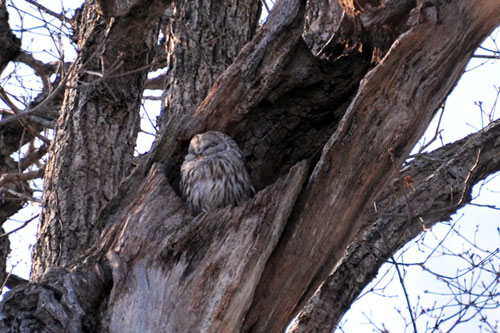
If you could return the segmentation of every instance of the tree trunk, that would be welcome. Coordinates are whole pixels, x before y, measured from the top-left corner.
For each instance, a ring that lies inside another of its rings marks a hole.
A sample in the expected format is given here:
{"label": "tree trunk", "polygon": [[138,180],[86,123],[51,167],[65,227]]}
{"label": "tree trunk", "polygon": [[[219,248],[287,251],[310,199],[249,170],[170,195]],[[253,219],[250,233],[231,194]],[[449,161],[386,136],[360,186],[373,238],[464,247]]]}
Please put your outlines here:
{"label": "tree trunk", "polygon": [[[343,257],[348,267],[357,266],[356,243],[345,258],[344,253],[357,235],[360,239],[368,221],[377,220],[378,232],[392,238],[388,248],[378,248],[380,240],[366,232],[363,241],[388,255],[421,230],[417,221],[400,237],[381,213],[373,218],[372,203],[394,195],[394,189],[385,185],[396,176],[403,161],[460,75],[476,47],[500,22],[500,5],[496,0],[422,1],[339,1],[335,3],[280,0],[265,24],[216,81],[194,113],[189,110],[199,104],[193,73],[181,76],[187,62],[179,60],[180,48],[169,52],[176,55],[162,122],[162,132],[153,148],[118,188],[119,181],[129,173],[140,100],[158,21],[167,3],[136,0],[134,10],[122,8],[123,2],[98,1],[99,17],[87,4],[82,14],[86,22],[80,31],[80,52],[71,85],[80,85],[67,91],[47,173],[45,203],[35,255],[34,272],[37,280],[10,291],[1,304],[0,330],[7,332],[34,330],[60,332],[100,331],[119,332],[219,332],[223,331],[282,332]],[[179,168],[192,135],[207,130],[222,130],[234,138],[245,153],[252,179],[259,192],[245,206],[225,208],[193,216],[178,195]],[[414,208],[409,220],[434,223],[467,202],[467,194],[474,181],[500,168],[495,137],[496,126],[470,141],[472,154],[456,153],[465,141],[442,148],[430,157],[452,160],[466,178],[455,189],[464,196],[443,214],[425,216],[432,209],[443,207],[451,201],[440,192],[434,195],[435,205]],[[349,277],[354,272],[342,273],[343,261],[330,279],[338,290],[349,290],[346,297],[334,290],[342,309],[325,319],[334,323],[381,263],[372,262],[362,283]],[[433,183],[425,180],[437,167],[416,160],[406,172],[417,181],[418,193],[429,199]],[[209,76],[227,66],[223,60],[213,73],[203,66],[202,52],[195,52],[195,71]],[[469,168],[475,157],[474,148],[489,150],[477,170]],[[179,83],[188,82],[189,103],[178,107],[173,101],[185,102]],[[214,76],[198,80],[203,89],[214,80]],[[106,79],[91,83],[95,71],[102,73]],[[177,2],[176,11],[193,4]],[[446,181],[449,173],[436,173],[441,181]],[[181,19],[191,22],[187,11]],[[252,35],[248,24],[245,35]]]}
{"label": "tree trunk", "polygon": [[105,12],[98,14],[95,2],[90,1],[85,4],[79,17],[78,28],[75,34],[78,41],[79,55],[68,74],[70,78],[58,122],[56,134],[50,153],[51,158],[48,163],[43,202],[44,207],[40,221],[37,241],[33,254],[32,278],[37,278],[50,267],[67,265],[70,260],[82,255],[94,240],[94,233],[98,212],[115,194],[120,181],[130,172],[134,149],[139,126],[139,109],[146,76],[153,57],[152,52],[156,45],[159,26],[159,17],[168,4],[161,1],[154,2],[148,7],[136,9],[132,15],[109,20],[104,16],[116,14],[104,11],[113,6],[104,0],[97,6]]}
{"label": "tree trunk", "polygon": [[163,106],[159,121],[160,127],[164,127],[168,121],[177,123],[193,114],[217,78],[232,62],[241,49],[251,38],[255,34],[260,13],[260,1],[243,1],[236,4],[230,1],[212,1],[208,0],[194,1],[179,0],[175,1],[162,27],[162,31],[165,37],[165,47],[168,70],[165,79]]}
{"label": "tree trunk", "polygon": [[[400,165],[425,130],[434,113],[455,84],[474,50],[499,22],[500,4],[492,3],[455,2],[451,4],[431,4],[411,10],[409,18],[410,29],[398,38],[380,64],[365,76],[357,94],[336,131],[324,148],[320,159],[299,199],[286,230],[263,273],[252,306],[246,318],[245,330],[262,331],[281,331],[304,304],[341,258],[346,248],[358,232],[363,222],[359,217],[359,211],[370,205],[389,177],[394,174],[393,164]],[[465,25],[474,30],[474,35],[463,31]],[[457,11],[465,14],[459,18],[455,15]],[[309,253],[307,259],[297,253]],[[462,52],[456,52],[458,47]]]}

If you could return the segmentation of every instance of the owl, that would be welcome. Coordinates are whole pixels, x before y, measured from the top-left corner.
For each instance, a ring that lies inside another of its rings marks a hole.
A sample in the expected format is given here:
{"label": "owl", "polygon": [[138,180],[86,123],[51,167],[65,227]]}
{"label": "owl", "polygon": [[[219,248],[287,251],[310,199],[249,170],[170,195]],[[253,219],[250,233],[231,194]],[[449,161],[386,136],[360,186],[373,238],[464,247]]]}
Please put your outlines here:
{"label": "owl", "polygon": [[195,136],[190,142],[187,154],[181,167],[181,178],[180,187],[184,198],[193,211],[209,212],[228,205],[240,205],[254,194],[254,190],[244,163],[244,156],[234,140],[223,132],[209,131]]}

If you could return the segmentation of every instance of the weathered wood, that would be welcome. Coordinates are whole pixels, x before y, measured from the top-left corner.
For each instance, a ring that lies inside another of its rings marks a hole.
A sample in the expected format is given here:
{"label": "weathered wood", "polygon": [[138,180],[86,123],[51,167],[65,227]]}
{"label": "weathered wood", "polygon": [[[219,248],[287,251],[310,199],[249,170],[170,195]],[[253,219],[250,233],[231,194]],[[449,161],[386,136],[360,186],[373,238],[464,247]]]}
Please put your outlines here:
{"label": "weathered wood", "polygon": [[[360,219],[365,221],[368,228],[362,235],[356,238],[332,273],[324,282],[301,312],[290,331],[294,333],[303,332],[332,332],[343,315],[368,283],[375,277],[381,265],[385,263],[395,251],[437,222],[449,220],[451,215],[470,201],[472,188],[474,184],[500,169],[500,122],[496,121],[485,129],[434,151],[418,157],[402,168],[401,173],[385,187],[376,200],[377,211],[372,207],[366,208]],[[411,177],[412,183],[411,187],[404,183],[400,177]],[[408,203],[412,203],[410,212]]]}
{"label": "weathered wood", "polygon": [[[69,332],[69,321],[62,319],[72,317],[71,325],[96,325],[86,327],[93,330],[100,325],[88,321],[96,309],[88,308],[96,303],[86,302],[77,307],[82,302],[96,297],[100,299],[98,303],[109,293],[111,278],[102,264],[94,263],[92,258],[102,256],[122,231],[122,224],[110,224],[95,253],[84,263],[80,263],[72,271],[54,270],[43,278],[43,284],[15,289],[2,304],[2,313],[5,317],[0,322],[1,330],[7,332],[8,326],[16,333],[22,323],[27,327],[49,327],[56,332]],[[376,272],[372,265],[380,265],[389,249],[393,249],[422,230],[420,219],[414,219],[412,224],[407,228],[401,225],[401,211],[406,222],[406,200],[402,197],[394,201],[394,195],[400,186],[400,180],[394,180],[381,194],[393,203],[386,211],[384,202],[378,201],[379,215],[373,216],[373,211],[367,210],[362,219],[377,218],[376,226],[368,230],[361,239],[366,245],[353,244],[325,288],[312,299],[321,301],[326,308],[321,312],[315,307],[311,317],[304,315],[302,324],[294,328],[301,332],[328,331],[356,295]],[[468,175],[471,163],[478,162],[467,182],[467,194],[472,185],[487,174],[500,168],[498,151],[500,147],[498,137],[500,126],[497,122],[494,126],[461,141],[454,143],[413,162],[411,167],[402,169],[402,175],[409,175],[414,178],[415,191],[410,190],[411,201],[415,203],[415,213],[425,212],[422,217],[426,223],[444,219],[459,206],[450,205],[450,198],[459,199],[465,189],[463,181]],[[162,174],[156,170],[149,175],[149,183],[142,191],[136,191],[137,197],[124,199],[122,212],[113,218],[126,220],[130,210],[140,205],[154,204],[144,197],[148,188],[153,191],[151,198],[162,197],[157,200],[162,206],[166,202],[172,207],[179,207],[178,218],[171,227],[161,221],[162,217],[155,217],[159,210],[155,207],[150,214],[141,214],[150,216],[153,220],[145,220],[133,229],[133,220],[124,228],[131,228],[127,233],[132,236],[137,232],[139,237],[122,237],[123,248],[135,249],[139,238],[146,237],[138,247],[144,250],[129,253],[130,265],[111,252],[112,265],[118,263],[115,267],[115,281],[120,281],[119,286],[125,286],[132,282],[126,280],[127,269],[142,261],[140,252],[152,250],[154,254],[147,254],[153,260],[143,265],[143,272],[138,267],[139,276],[145,276],[166,268],[164,257],[154,257],[163,249],[161,232],[170,229],[182,240],[176,250],[185,250],[184,255],[178,252],[179,264],[195,263],[182,260],[204,256],[196,253],[210,236],[197,230],[204,229],[200,222],[189,234],[195,233],[192,239],[178,235],[183,230],[189,230],[182,215],[184,208],[166,183]],[[148,297],[142,299],[144,307],[155,313],[165,308],[158,305],[169,301],[154,287],[153,279],[149,279]],[[450,195],[449,190],[450,179],[448,175],[450,170],[454,170],[454,194]],[[33,306],[37,307],[36,313],[54,313],[50,316],[36,316],[29,309]],[[87,315],[83,317],[71,312],[83,308]],[[121,287],[111,295],[126,293]],[[59,282],[64,280],[73,282],[64,286]],[[144,286],[145,280],[138,279],[138,285]],[[127,311],[137,311],[131,304]],[[437,193],[431,199],[426,193]],[[390,237],[389,230],[399,237]],[[188,318],[193,318],[197,315],[193,311]],[[156,220],[157,227],[148,225]],[[76,299],[70,296],[75,293],[80,296]],[[166,257],[172,259],[173,251]],[[65,305],[70,300],[73,306]],[[468,201],[467,196],[460,205]],[[195,244],[190,252],[191,246],[186,243]],[[54,312],[58,307],[62,312]],[[433,174],[431,181],[426,180]],[[477,161],[479,148],[481,152]],[[382,239],[381,234],[388,235]],[[396,246],[390,242],[397,241]]]}
{"label": "weathered wood", "polygon": [[[329,140],[305,190],[301,195],[285,232],[264,271],[244,326],[244,331],[267,332],[283,331],[292,317],[299,311],[343,255],[345,250],[362,225],[358,213],[369,205],[393,172],[391,154],[399,164],[422,134],[437,108],[457,81],[472,53],[479,44],[500,22],[500,3],[492,1],[456,1],[452,3],[432,2],[427,1],[425,6],[415,7],[410,18],[410,30],[399,38],[379,65],[372,70],[362,81],[359,91],[334,135]],[[463,14],[457,17],[457,11]]]}
{"label": "weathered wood", "polygon": [[[250,303],[252,293],[268,258],[279,238],[307,174],[307,163],[303,162],[291,170],[289,175],[262,191],[243,207],[228,207],[208,214],[202,213],[193,218],[186,210],[185,206],[168,184],[160,166],[154,165],[142,187],[137,190],[136,198],[124,210],[127,220],[120,231],[113,247],[107,254],[113,268],[113,290],[108,304],[109,328],[111,332],[238,332]],[[117,219],[126,217],[118,214]]]}
{"label": "weathered wood", "polygon": [[[83,212],[91,217],[90,221],[79,220],[90,234],[81,244],[96,240],[91,249],[83,258],[57,246],[59,241],[42,234],[49,257],[44,265],[65,264],[56,257],[62,252],[68,269],[55,268],[38,277],[40,282],[17,288],[1,305],[0,328],[7,332],[21,327],[51,331],[108,330],[113,332],[240,331],[280,332],[299,310],[343,253],[363,222],[356,214],[372,202],[392,173],[392,155],[399,163],[426,126],[434,111],[452,87],[475,47],[499,23],[500,5],[495,1],[405,1],[403,8],[395,1],[339,1],[345,13],[332,39],[318,39],[322,51],[317,56],[311,52],[301,37],[304,27],[305,1],[281,0],[264,27],[216,82],[194,116],[176,120],[166,126],[154,149],[121,185],[118,192],[95,217],[99,209]],[[178,169],[191,135],[207,129],[222,130],[232,135],[245,151],[256,184],[261,191],[243,207],[231,207],[193,217],[176,194]],[[68,97],[76,106],[60,117],[60,127],[69,132],[74,117],[82,117],[96,109],[97,101],[80,94]],[[128,102],[136,93],[122,77],[118,85],[107,83],[96,94],[108,102],[119,96]],[[65,187],[80,186],[67,174],[50,183],[61,187],[53,193],[68,194]],[[304,191],[308,173],[304,164],[289,168],[303,158],[310,158],[313,163],[319,160]],[[71,203],[94,199],[85,182],[81,197],[59,196]],[[150,15],[146,14],[129,26],[137,34],[146,33],[137,27]],[[120,31],[122,17],[117,19],[107,32]],[[60,220],[71,231],[72,215]],[[64,160],[63,137],[58,150],[53,150]],[[125,58],[124,66],[129,69],[136,59]],[[395,13],[402,13],[404,19],[396,20]],[[86,161],[85,166],[91,169],[93,161]],[[88,174],[86,179],[91,185],[94,180]],[[140,77],[134,84],[143,85]],[[113,183],[112,196],[118,184]]]}
{"label": "weathered wood", "polygon": [[298,161],[318,155],[323,145],[331,134],[355,93],[360,79],[367,73],[372,55],[368,46],[364,52],[356,48],[343,53],[343,49],[331,55],[333,60],[318,59],[313,56],[301,37],[304,23],[305,1],[280,1],[265,24],[249,44],[245,46],[233,63],[217,80],[205,99],[193,116],[185,116],[166,127],[150,158],[151,162],[165,161],[169,178],[174,184],[178,179],[178,169],[186,150],[189,140],[193,135],[210,129],[226,132],[236,140],[246,156],[249,170],[256,189],[265,187],[287,172]]}

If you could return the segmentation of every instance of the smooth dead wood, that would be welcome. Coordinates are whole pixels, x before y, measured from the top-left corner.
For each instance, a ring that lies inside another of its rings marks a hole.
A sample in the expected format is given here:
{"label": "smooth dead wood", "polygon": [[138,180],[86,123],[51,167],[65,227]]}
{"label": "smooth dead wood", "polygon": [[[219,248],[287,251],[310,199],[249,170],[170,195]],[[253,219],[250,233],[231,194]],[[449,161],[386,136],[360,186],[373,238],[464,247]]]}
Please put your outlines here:
{"label": "smooth dead wood", "polygon": [[[300,197],[283,237],[272,255],[257,289],[252,306],[246,319],[244,330],[258,332],[267,331],[274,332],[283,331],[293,316],[299,311],[340,259],[362,224],[358,213],[372,203],[377,193],[393,173],[391,155],[399,162],[403,160],[426,128],[434,113],[457,81],[472,53],[486,36],[499,24],[500,5],[496,1],[481,2],[460,1],[451,3],[433,3],[428,6],[415,8],[410,18],[411,28],[397,40],[380,64],[363,79],[358,93],[335,133],[326,145],[304,192]],[[462,12],[458,18],[456,12]]]}
{"label": "smooth dead wood", "polygon": [[366,209],[361,218],[368,228],[349,246],[346,254],[300,313],[290,332],[332,332],[346,311],[368,283],[375,277],[381,265],[385,263],[395,251],[437,222],[449,220],[451,215],[470,201],[472,186],[482,179],[500,170],[500,122],[496,121],[483,130],[429,153],[417,157],[402,168],[400,177],[411,177],[411,186],[398,176],[390,182],[378,196],[376,203],[377,211],[371,206]]}
{"label": "smooth dead wood", "polygon": [[114,332],[235,332],[239,330],[251,300],[251,295],[269,256],[279,238],[307,174],[307,162],[302,162],[274,184],[260,192],[245,207],[227,207],[209,214],[202,213],[193,218],[186,209],[184,204],[170,187],[160,165],[154,165],[142,187],[137,190],[135,197],[125,209],[115,217],[119,221],[126,216],[126,223],[112,233],[117,235],[112,248],[107,255],[113,271],[113,288],[108,305],[109,331]]}

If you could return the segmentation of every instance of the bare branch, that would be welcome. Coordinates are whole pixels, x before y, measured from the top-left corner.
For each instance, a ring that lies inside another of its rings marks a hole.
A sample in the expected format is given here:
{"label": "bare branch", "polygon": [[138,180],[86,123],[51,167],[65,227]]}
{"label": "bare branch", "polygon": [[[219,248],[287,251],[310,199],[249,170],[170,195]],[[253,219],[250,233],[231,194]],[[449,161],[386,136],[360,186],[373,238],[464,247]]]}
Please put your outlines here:
{"label": "bare branch", "polygon": [[5,284],[9,289],[12,289],[18,286],[28,283],[29,281],[17,275],[13,274],[10,272],[7,277]]}
{"label": "bare branch", "polygon": [[36,215],[32,217],[23,223],[21,226],[10,231],[2,234],[1,233],[0,238],[6,237],[26,227],[29,223],[33,221],[40,216],[38,215],[40,214],[36,214]]}
{"label": "bare branch", "polygon": [[[447,220],[451,214],[468,202],[473,184],[500,169],[500,146],[495,144],[500,133],[500,121],[496,121],[483,130],[432,152],[423,154],[411,162],[401,170],[402,174],[410,176],[413,180],[415,189],[412,193],[410,199],[415,210],[408,225],[407,214],[399,214],[407,209],[407,200],[401,190],[400,179],[396,179],[389,183],[377,199],[377,212],[367,209],[361,217],[366,221],[367,230],[351,244],[345,256],[298,317],[291,332],[295,333],[308,331],[320,328],[320,331],[332,331],[347,308],[367,284],[377,273],[381,265],[387,261],[391,254],[423,231],[438,222]],[[343,279],[349,279],[353,276],[357,276],[356,283],[343,283]],[[453,173],[454,182],[450,188],[449,171]],[[476,160],[479,149],[484,153]],[[429,199],[428,193],[433,193],[433,199]],[[453,172],[447,166],[454,165]]]}
{"label": "bare branch", "polygon": [[498,60],[500,59],[500,55],[482,55],[476,54],[472,57],[474,58],[487,59]]}
{"label": "bare branch", "polygon": [[414,332],[416,333],[418,332],[416,324],[415,317],[412,310],[411,304],[407,290],[405,284],[404,279],[402,275],[400,270],[399,265],[393,256],[391,256],[392,261],[396,269],[401,287],[402,287],[406,302],[408,310],[411,320]]}
{"label": "bare branch", "polygon": [[33,0],[24,0],[37,8],[41,11],[42,11],[56,18],[62,22],[64,23],[69,22],[71,22],[71,19],[59,13],[57,13],[49,9],[44,6]]}
{"label": "bare branch", "polygon": [[19,174],[17,173],[3,174],[0,179],[0,186],[3,186],[9,183],[24,181],[31,180],[39,178],[42,178],[44,174],[44,169],[38,169],[38,170],[30,172]]}
{"label": "bare branch", "polygon": [[[19,119],[22,125],[27,129],[29,133],[35,137],[39,138],[41,140],[46,144],[50,144],[50,140],[39,134],[37,130],[33,128],[33,126],[29,124],[29,123],[22,119]],[[16,115],[23,114],[10,99],[5,91],[1,86],[0,88],[0,97],[11,109],[15,114]],[[4,121],[0,122],[0,126],[1,126],[3,122]],[[8,119],[12,117],[7,118]]]}
{"label": "bare branch", "polygon": [[50,75],[54,73],[58,69],[58,65],[53,63],[49,64],[43,62],[36,59],[30,54],[23,50],[19,54],[13,61],[18,61],[27,65],[31,67],[38,74],[41,79],[43,84],[44,90],[50,90],[51,86],[50,81]]}
{"label": "bare branch", "polygon": [[23,171],[33,164],[38,162],[47,152],[48,150],[48,146],[46,145],[42,145],[42,146],[22,159],[19,163],[20,165],[20,169]]}
{"label": "bare branch", "polygon": [[[36,198],[31,195],[27,193],[21,193],[12,189],[8,188],[2,188],[2,191],[9,193],[13,195],[22,201],[29,201],[34,202],[40,204],[41,202],[41,200],[37,198]],[[9,199],[12,200],[14,199]]]}

